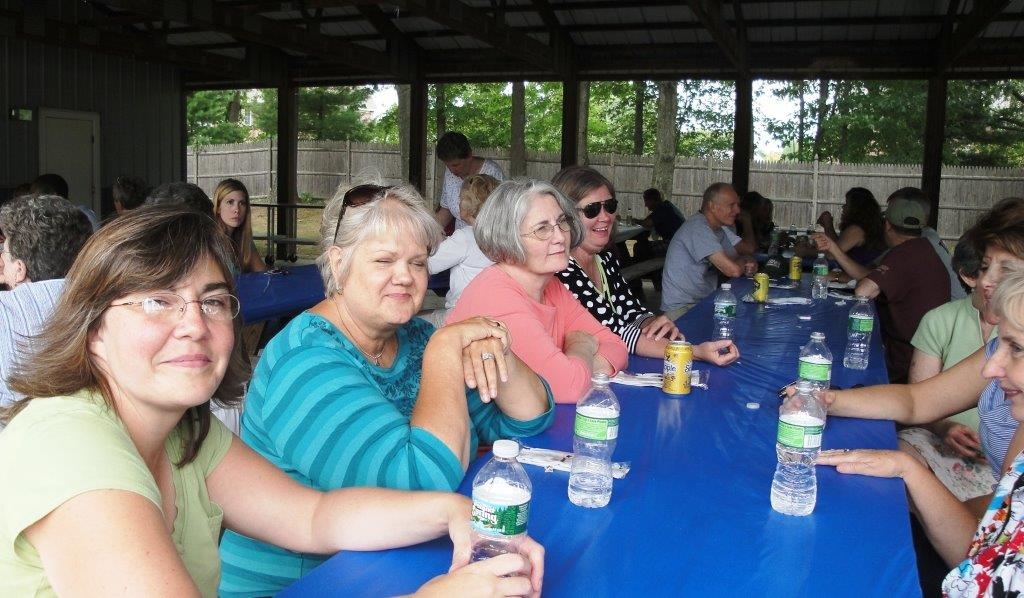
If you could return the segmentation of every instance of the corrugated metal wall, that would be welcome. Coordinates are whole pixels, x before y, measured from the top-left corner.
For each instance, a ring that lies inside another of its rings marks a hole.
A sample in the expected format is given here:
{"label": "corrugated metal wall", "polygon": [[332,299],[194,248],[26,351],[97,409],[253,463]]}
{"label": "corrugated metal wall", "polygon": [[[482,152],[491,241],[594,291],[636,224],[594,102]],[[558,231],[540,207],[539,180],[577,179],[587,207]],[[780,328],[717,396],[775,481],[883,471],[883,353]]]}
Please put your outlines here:
{"label": "corrugated metal wall", "polygon": [[[0,197],[6,196],[7,190],[38,175],[38,111],[40,107],[93,112],[100,114],[101,187],[106,191],[118,175],[138,175],[153,184],[181,179],[183,154],[181,82],[178,68],[169,65],[137,61],[130,58],[93,53],[9,37],[0,37],[0,105],[4,110],[0,124]],[[81,11],[96,15],[85,4],[71,0],[47,3],[47,18],[71,21]],[[10,120],[6,114],[14,107],[34,109],[32,122]],[[21,10],[21,2],[0,0],[0,7],[9,10]]]}

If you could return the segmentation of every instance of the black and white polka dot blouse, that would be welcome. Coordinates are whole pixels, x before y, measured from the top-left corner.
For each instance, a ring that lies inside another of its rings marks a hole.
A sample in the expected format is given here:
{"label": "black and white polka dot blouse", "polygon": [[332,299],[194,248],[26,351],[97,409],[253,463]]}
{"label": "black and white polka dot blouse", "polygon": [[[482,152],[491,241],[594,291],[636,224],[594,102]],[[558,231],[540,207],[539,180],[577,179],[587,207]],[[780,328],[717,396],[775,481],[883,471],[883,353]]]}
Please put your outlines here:
{"label": "black and white polka dot blouse", "polygon": [[603,265],[609,293],[600,292],[575,259],[571,257],[567,268],[556,275],[564,285],[576,298],[598,321],[621,337],[625,343],[630,353],[635,353],[636,345],[641,333],[641,327],[646,320],[656,316],[644,308],[622,276],[619,262],[611,252],[603,252],[597,255]]}

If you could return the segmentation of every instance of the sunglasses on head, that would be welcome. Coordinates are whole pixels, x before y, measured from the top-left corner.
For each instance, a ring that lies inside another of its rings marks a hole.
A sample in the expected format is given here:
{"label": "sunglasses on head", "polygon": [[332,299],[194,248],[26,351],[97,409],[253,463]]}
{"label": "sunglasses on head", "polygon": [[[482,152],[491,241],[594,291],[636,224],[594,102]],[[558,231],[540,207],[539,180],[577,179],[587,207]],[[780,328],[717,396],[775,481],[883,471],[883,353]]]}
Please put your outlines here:
{"label": "sunglasses on head", "polygon": [[594,218],[598,216],[603,205],[605,211],[609,214],[613,214],[616,212],[618,204],[617,199],[611,198],[606,200],[589,203],[582,207],[576,209],[588,218]]}
{"label": "sunglasses on head", "polygon": [[341,209],[339,213],[333,238],[332,239],[336,240],[340,227],[341,221],[348,207],[357,207],[362,206],[384,197],[386,191],[392,188],[392,186],[384,186],[372,184],[362,184],[351,188],[344,194]]}

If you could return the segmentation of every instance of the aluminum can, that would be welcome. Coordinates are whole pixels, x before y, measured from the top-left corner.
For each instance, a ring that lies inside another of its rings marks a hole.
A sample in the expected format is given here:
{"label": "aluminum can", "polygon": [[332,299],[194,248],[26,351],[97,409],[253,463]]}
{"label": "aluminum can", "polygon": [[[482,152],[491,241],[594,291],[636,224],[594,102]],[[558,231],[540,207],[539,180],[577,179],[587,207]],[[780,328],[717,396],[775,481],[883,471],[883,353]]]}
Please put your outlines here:
{"label": "aluminum can", "polygon": [[668,394],[681,395],[690,393],[691,389],[690,377],[692,368],[693,356],[693,348],[691,344],[682,340],[672,340],[666,348],[663,373],[663,391]]}
{"label": "aluminum can", "polygon": [[802,266],[803,260],[799,255],[795,255],[790,259],[789,272],[789,278],[794,281],[800,281],[802,274]]}
{"label": "aluminum can", "polygon": [[766,272],[758,272],[754,277],[754,283],[753,298],[756,302],[763,303],[767,302],[769,291],[769,278]]}

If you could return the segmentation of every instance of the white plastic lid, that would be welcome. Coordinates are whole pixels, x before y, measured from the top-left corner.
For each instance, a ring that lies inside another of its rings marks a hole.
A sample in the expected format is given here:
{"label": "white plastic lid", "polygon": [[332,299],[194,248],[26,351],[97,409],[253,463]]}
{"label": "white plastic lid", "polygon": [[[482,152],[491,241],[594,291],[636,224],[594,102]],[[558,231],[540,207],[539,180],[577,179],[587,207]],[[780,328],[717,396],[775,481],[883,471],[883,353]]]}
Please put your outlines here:
{"label": "white plastic lid", "polygon": [[731,290],[731,283],[722,283],[721,288],[721,289],[726,290]]}
{"label": "white plastic lid", "polygon": [[824,254],[823,252],[819,252],[817,255],[818,258],[824,258]]}
{"label": "white plastic lid", "polygon": [[610,382],[608,374],[603,372],[597,372],[592,375],[591,380],[593,384],[605,385],[606,387]]}
{"label": "white plastic lid", "polygon": [[816,331],[811,333],[810,338],[813,340],[817,340],[822,341],[826,338],[823,332]]}
{"label": "white plastic lid", "polygon": [[520,447],[518,442],[514,440],[504,439],[494,441],[492,449],[495,456],[503,458],[514,458],[520,453]]}

